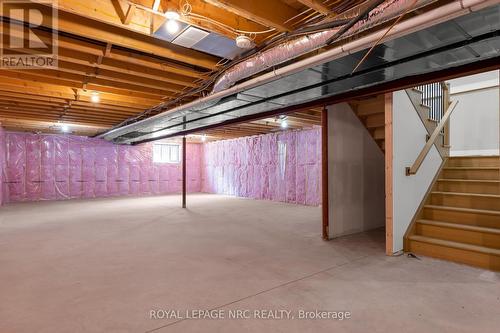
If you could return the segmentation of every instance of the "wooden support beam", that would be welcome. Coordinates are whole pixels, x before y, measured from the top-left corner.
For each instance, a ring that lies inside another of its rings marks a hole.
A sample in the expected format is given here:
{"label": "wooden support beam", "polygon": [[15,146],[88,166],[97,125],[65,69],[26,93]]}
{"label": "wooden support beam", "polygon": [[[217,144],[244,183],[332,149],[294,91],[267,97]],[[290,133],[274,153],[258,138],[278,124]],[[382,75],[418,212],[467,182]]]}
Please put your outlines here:
{"label": "wooden support beam", "polygon": [[[0,70],[0,75],[3,81],[9,78],[21,80],[25,82],[30,82],[46,84],[79,89],[84,88],[82,83],[84,75],[62,73],[53,70],[43,69],[29,70],[29,74],[23,74],[28,71],[20,70]],[[126,96],[130,96],[155,100],[160,100],[164,97],[173,97],[174,95],[171,91],[148,88],[128,83],[117,82],[104,79],[96,78],[87,84],[86,89],[93,90]]]}
{"label": "wooden support beam", "polygon": [[[155,31],[164,20],[163,12],[170,8],[180,9],[184,4],[185,0],[157,0],[153,1],[137,0],[58,0],[58,8],[62,11],[73,13],[94,20],[103,22],[135,32],[147,35],[151,35],[151,28],[153,25]],[[229,38],[233,38],[237,35],[230,29],[238,29],[248,31],[257,31],[266,30],[267,26],[264,27],[259,24],[209,4],[202,0],[189,0],[189,4],[191,8],[190,15],[184,15],[179,19],[188,24],[193,25],[205,30],[216,32]],[[256,39],[262,39],[259,35]],[[225,29],[223,26],[230,27]],[[157,10],[155,14],[153,10]]]}
{"label": "wooden support beam", "polygon": [[267,27],[272,27],[280,31],[291,31],[292,27],[286,22],[300,14],[299,11],[288,5],[280,1],[259,1],[237,0],[206,0],[206,2],[224,9],[235,14],[253,21]]}
{"label": "wooden support beam", "polygon": [[386,255],[393,255],[393,124],[393,111],[392,107],[393,101],[393,94],[392,92],[384,94],[385,129],[385,201],[386,219],[385,223],[386,241]]}
{"label": "wooden support beam", "polygon": [[322,1],[314,0],[299,0],[297,1],[312,9],[315,11],[324,15],[329,15],[331,11],[330,10],[327,6],[324,5]]}
{"label": "wooden support beam", "polygon": [[329,239],[329,206],[328,183],[328,119],[327,108],[325,107],[322,112],[321,123],[321,131],[322,159],[322,237],[325,241]]}
{"label": "wooden support beam", "polygon": [[187,188],[186,183],[187,174],[186,169],[186,162],[187,158],[186,149],[187,145],[186,144],[186,136],[183,136],[182,141],[182,208],[186,208],[186,192]]}
{"label": "wooden support beam", "polygon": [[[113,48],[111,43],[107,43],[105,46],[85,40],[81,40],[62,35],[58,35],[58,59],[80,64],[93,64],[97,62],[99,57],[104,56],[102,63],[103,66],[112,66],[119,69],[128,68],[138,68],[140,72],[144,72],[143,69],[153,71],[162,76],[169,76],[173,74],[191,82],[195,79],[203,79],[207,77],[206,72],[191,66],[179,64],[164,58],[153,57],[136,52],[127,51]],[[51,43],[51,36],[48,32],[37,30],[37,36],[45,43]],[[8,28],[6,22],[0,22],[0,33]],[[7,38],[0,38],[3,42],[0,46],[7,47],[6,42]],[[20,38],[9,36],[9,38],[19,40]]]}
{"label": "wooden support beam", "polygon": [[131,20],[134,15],[136,8],[137,7],[133,5],[129,5],[127,11],[123,20],[123,24],[125,25],[129,25]]}
{"label": "wooden support beam", "polygon": [[[106,43],[108,43],[170,59],[180,62],[212,70],[216,69],[219,58],[205,53],[177,46],[154,37],[145,35],[127,28],[127,26],[122,25],[119,18],[117,17],[118,24],[114,24],[88,16],[81,12],[76,11],[73,7],[69,8],[59,1],[58,24],[58,29],[64,32],[75,34]],[[52,9],[42,4],[34,4],[37,10],[41,11],[43,15],[49,17]]]}
{"label": "wooden support beam", "polygon": [[[182,16],[180,20],[184,22],[198,27],[205,30],[213,31],[232,39],[239,35],[234,30],[251,31],[257,32],[259,31],[268,30],[270,26],[261,24],[230,12],[225,9],[210,3],[208,3],[203,0],[190,0],[189,3],[191,10],[190,14],[186,16]],[[162,6],[163,10],[167,10],[169,5],[179,9],[183,4],[185,0],[162,0]],[[256,43],[258,43],[268,35],[266,34],[262,34],[255,36]],[[222,26],[230,27],[230,29],[224,28]]]}

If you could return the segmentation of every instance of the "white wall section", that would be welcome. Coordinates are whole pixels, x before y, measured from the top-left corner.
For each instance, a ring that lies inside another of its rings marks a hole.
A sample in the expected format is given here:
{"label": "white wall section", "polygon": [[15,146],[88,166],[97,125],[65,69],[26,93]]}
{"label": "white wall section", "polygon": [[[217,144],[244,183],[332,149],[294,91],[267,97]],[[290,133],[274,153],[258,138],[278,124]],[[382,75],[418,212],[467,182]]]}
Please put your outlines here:
{"label": "white wall section", "polygon": [[329,237],[332,238],[344,235],[351,234],[384,226],[385,222],[385,167],[384,155],[364,126],[346,102],[328,107],[328,126],[329,200]]}
{"label": "white wall section", "polygon": [[451,117],[450,124],[450,133],[451,155],[456,156],[479,155],[499,155],[500,138],[499,135],[500,121],[499,72],[498,70],[455,79],[450,81],[451,95],[451,99],[460,101]]}
{"label": "white wall section", "polygon": [[440,155],[435,146],[432,147],[416,175],[406,176],[405,168],[411,166],[426,143],[426,138],[427,132],[405,91],[398,91],[393,94],[393,208],[393,251],[396,252],[403,249],[403,238],[405,233],[442,163]]}

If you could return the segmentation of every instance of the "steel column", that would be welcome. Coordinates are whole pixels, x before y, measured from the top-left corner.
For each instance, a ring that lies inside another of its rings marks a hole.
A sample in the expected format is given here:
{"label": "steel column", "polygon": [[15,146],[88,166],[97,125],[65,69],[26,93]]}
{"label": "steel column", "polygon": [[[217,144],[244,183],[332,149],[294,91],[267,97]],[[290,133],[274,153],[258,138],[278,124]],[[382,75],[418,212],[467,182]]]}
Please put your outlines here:
{"label": "steel column", "polygon": [[182,141],[182,208],[186,208],[186,145],[186,136],[183,136]]}

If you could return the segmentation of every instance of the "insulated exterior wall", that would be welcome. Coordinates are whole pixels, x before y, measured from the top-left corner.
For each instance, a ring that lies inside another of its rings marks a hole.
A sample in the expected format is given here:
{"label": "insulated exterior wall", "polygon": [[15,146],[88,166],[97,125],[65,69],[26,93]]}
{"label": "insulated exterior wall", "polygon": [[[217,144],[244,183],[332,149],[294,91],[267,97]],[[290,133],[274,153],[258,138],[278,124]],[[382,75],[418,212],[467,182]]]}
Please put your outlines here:
{"label": "insulated exterior wall", "polygon": [[[152,143],[136,146],[115,145],[104,140],[68,135],[44,135],[8,132],[5,137],[7,154],[5,173],[6,198],[8,202],[108,197],[109,196],[132,196],[176,193],[180,192],[182,179],[181,164],[163,164],[153,163],[152,150]],[[200,160],[201,144],[188,144],[187,160],[188,192],[199,192],[201,188],[200,175]]]}
{"label": "insulated exterior wall", "polygon": [[5,198],[5,192],[4,194],[5,188],[4,184],[5,174],[6,145],[5,140],[5,133],[4,129],[0,126],[0,206],[4,204]]}
{"label": "insulated exterior wall", "polygon": [[[321,203],[321,142],[320,127],[307,130],[282,132],[207,143],[203,145],[202,164],[202,188],[203,192],[277,201],[316,206]],[[279,151],[278,144],[286,146],[286,153],[282,155],[284,162],[280,165]]]}

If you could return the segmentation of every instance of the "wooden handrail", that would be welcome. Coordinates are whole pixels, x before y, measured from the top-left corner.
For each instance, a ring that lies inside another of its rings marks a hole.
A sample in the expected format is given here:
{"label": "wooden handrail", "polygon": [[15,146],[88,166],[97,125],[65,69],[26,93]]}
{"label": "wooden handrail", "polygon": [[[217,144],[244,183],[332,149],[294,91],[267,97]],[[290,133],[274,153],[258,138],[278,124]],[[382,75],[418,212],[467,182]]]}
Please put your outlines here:
{"label": "wooden handrail", "polygon": [[445,90],[449,90],[448,84],[446,82],[442,81],[440,82],[439,82],[441,86],[442,89]]}
{"label": "wooden handrail", "polygon": [[458,102],[459,101],[453,101],[449,106],[446,111],[443,117],[425,145],[415,161],[411,167],[406,167],[406,176],[414,175],[417,173],[420,167],[435,141],[448,121]]}

